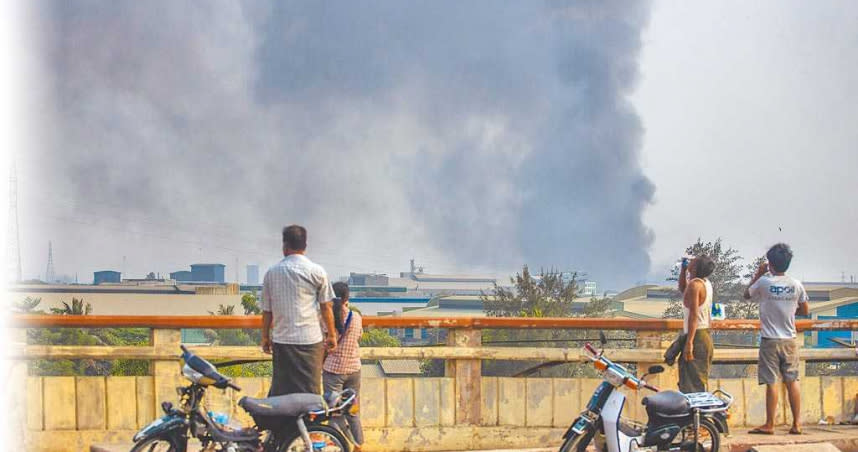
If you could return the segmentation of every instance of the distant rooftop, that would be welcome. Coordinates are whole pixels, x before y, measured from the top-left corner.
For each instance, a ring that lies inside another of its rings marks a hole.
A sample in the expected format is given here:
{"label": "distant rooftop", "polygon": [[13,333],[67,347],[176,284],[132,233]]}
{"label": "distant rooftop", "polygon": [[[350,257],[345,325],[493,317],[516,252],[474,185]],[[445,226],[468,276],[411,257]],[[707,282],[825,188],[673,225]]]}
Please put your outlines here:
{"label": "distant rooftop", "polygon": [[435,282],[482,282],[491,283],[495,282],[497,278],[485,275],[457,275],[451,274],[447,275],[437,274],[415,273],[406,273],[404,277],[410,277],[418,281]]}

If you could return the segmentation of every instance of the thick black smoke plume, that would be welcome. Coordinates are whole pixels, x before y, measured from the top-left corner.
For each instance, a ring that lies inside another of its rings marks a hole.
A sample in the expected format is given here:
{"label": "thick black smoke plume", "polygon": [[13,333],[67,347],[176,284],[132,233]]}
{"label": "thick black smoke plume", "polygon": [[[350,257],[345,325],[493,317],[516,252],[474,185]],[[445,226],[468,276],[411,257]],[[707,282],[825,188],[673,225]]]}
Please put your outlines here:
{"label": "thick black smoke plume", "polygon": [[[279,228],[291,221],[306,224],[311,230],[311,253],[336,275],[351,270],[395,270],[415,256],[435,271],[509,271],[522,264],[585,271],[607,284],[630,284],[648,273],[650,233],[640,219],[654,192],[638,163],[643,128],[627,97],[635,86],[642,31],[650,14],[648,2],[494,2],[382,1],[352,2],[167,2],[58,2],[42,4],[33,33],[41,44],[45,75],[38,120],[44,131],[39,150],[27,158],[28,177],[39,179],[36,196],[41,220],[26,240],[53,238],[56,250],[66,243],[62,261],[78,270],[117,266],[121,256],[128,256],[130,271],[171,270],[197,260],[272,262],[279,254]],[[42,248],[33,247],[32,258],[41,263]]]}

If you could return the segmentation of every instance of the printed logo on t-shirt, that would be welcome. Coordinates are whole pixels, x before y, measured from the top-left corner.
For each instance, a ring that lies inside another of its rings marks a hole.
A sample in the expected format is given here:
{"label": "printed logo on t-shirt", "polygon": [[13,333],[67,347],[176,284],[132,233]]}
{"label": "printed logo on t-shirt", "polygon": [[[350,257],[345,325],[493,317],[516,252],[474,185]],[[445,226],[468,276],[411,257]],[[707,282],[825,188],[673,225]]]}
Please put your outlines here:
{"label": "printed logo on t-shirt", "polygon": [[773,294],[777,297],[784,295],[787,296],[792,296],[795,292],[795,286],[781,286],[771,285],[769,288],[769,292]]}

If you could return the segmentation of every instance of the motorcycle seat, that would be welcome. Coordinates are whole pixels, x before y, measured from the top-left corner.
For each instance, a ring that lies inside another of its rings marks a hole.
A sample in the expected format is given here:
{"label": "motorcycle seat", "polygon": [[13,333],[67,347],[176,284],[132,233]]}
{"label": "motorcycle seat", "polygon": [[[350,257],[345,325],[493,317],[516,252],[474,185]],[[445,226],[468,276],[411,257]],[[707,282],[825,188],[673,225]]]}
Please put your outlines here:
{"label": "motorcycle seat", "polygon": [[690,413],[690,404],[685,395],[677,391],[663,391],[643,398],[642,403],[646,407],[648,412],[654,412],[659,415],[666,416],[671,416],[684,415]]}
{"label": "motorcycle seat", "polygon": [[305,393],[294,393],[285,395],[261,398],[242,397],[237,404],[240,406],[252,416],[297,416],[312,411],[323,410],[327,407],[321,395]]}

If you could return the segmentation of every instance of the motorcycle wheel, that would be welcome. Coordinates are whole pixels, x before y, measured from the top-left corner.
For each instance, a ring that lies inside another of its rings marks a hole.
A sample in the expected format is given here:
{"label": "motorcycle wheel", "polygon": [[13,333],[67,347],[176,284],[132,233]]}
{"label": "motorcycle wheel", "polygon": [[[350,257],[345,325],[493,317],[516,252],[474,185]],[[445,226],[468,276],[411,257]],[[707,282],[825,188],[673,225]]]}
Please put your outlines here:
{"label": "motorcycle wheel", "polygon": [[595,432],[595,428],[591,428],[581,434],[571,433],[560,447],[559,452],[584,452],[594,436]]}
{"label": "motorcycle wheel", "polygon": [[672,446],[671,451],[675,447],[684,452],[719,452],[720,448],[720,434],[717,428],[710,419],[700,419],[698,433],[698,440],[696,446],[694,443],[694,427],[690,424],[685,426],[677,436],[679,443]]}
{"label": "motorcycle wheel", "polygon": [[[309,425],[307,428],[312,444],[313,452],[350,452],[349,444],[340,431],[335,428],[325,425]],[[303,439],[300,434],[296,432],[290,439],[284,441],[283,445],[277,452],[305,452],[306,448]]]}
{"label": "motorcycle wheel", "polygon": [[134,445],[130,452],[177,452],[179,449],[177,445],[171,440],[167,438],[153,437],[155,438],[149,438]]}

